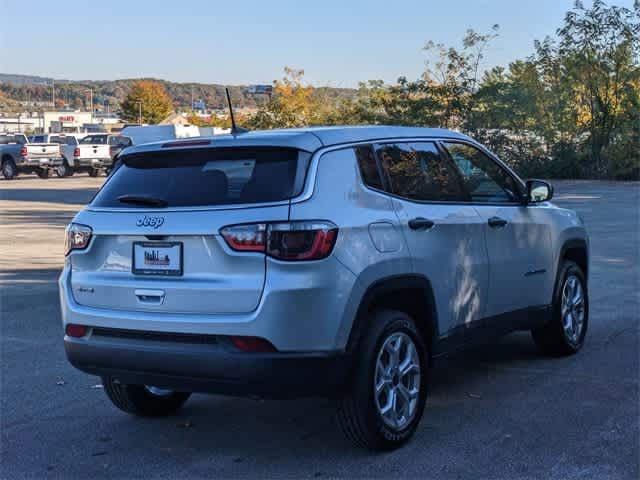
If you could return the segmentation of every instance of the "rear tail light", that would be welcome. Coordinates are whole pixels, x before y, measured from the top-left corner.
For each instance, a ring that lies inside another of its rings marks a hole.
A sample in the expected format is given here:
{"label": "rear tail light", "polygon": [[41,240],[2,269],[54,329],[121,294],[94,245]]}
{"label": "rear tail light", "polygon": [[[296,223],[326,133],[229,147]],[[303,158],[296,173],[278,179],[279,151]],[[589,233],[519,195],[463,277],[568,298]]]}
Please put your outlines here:
{"label": "rear tail light", "polygon": [[240,225],[225,227],[219,231],[231,248],[238,251],[265,252],[266,240],[266,234],[267,224],[251,224],[249,225]]}
{"label": "rear tail light", "polygon": [[259,337],[247,336],[231,336],[230,339],[234,346],[240,350],[244,352],[276,352],[277,350],[270,342],[264,339]]}
{"label": "rear tail light", "polygon": [[80,157],[80,149],[81,148],[77,147],[74,149],[73,156],[76,157]]}
{"label": "rear tail light", "polygon": [[27,157],[28,155],[28,150],[26,146],[22,146],[24,147],[21,147],[19,154],[22,157]]}
{"label": "rear tail light", "polygon": [[83,325],[71,324],[67,324],[65,331],[66,335],[71,337],[78,338],[84,337],[88,333],[88,328]]}
{"label": "rear tail light", "polygon": [[87,247],[90,241],[92,234],[92,230],[90,226],[72,223],[66,228],[65,237],[65,255],[67,255],[74,250],[81,250]]}
{"label": "rear tail light", "polygon": [[239,225],[224,227],[220,232],[227,243],[233,250],[247,252],[261,252],[279,260],[294,261],[317,260],[325,258],[331,254],[337,238],[338,228],[333,223],[324,221],[296,221],[292,222],[263,223]]}

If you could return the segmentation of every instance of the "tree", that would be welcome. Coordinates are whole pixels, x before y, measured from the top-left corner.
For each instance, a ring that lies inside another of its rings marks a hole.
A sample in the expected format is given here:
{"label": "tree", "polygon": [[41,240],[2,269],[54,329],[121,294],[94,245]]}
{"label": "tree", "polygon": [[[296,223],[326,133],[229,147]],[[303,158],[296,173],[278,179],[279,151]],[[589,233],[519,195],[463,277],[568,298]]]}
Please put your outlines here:
{"label": "tree", "polygon": [[332,107],[323,103],[315,91],[314,87],[303,83],[304,71],[285,67],[284,71],[285,75],[281,80],[274,81],[273,93],[269,102],[244,124],[250,128],[289,128],[321,124]]}
{"label": "tree", "polygon": [[131,89],[121,105],[123,119],[138,122],[140,112],[142,123],[156,124],[163,120],[172,110],[172,102],[162,85],[158,82],[147,80],[139,80],[134,83]]}
{"label": "tree", "polygon": [[640,52],[640,2],[636,1],[633,10],[615,6],[608,6],[601,0],[594,0],[591,10],[586,9],[580,1],[576,1],[575,8],[566,14],[563,27],[558,30],[558,42],[557,53],[566,74],[565,82],[575,97],[574,110],[577,127],[589,134],[591,167],[597,175],[606,172],[607,166],[603,158],[603,151],[609,147],[622,126],[627,107],[633,104],[638,95],[637,80],[640,73],[638,63]]}
{"label": "tree", "polygon": [[[210,127],[231,128],[231,123],[230,116],[226,115],[221,117],[214,114],[210,116],[205,118],[198,116],[194,113],[190,113],[187,118],[190,124],[193,125],[203,127]],[[234,113],[235,120],[239,124],[243,122],[244,118],[237,113]]]}

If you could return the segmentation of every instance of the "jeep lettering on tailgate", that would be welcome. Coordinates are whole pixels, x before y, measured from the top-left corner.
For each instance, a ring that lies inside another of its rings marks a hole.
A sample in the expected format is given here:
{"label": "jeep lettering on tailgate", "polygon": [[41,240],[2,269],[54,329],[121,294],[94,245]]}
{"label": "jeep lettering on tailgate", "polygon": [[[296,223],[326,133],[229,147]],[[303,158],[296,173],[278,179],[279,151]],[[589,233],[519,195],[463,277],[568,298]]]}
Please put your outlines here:
{"label": "jeep lettering on tailgate", "polygon": [[146,226],[152,227],[156,229],[160,227],[164,222],[164,217],[150,217],[144,216],[143,218],[139,218],[136,223],[136,226],[141,227],[148,227]]}

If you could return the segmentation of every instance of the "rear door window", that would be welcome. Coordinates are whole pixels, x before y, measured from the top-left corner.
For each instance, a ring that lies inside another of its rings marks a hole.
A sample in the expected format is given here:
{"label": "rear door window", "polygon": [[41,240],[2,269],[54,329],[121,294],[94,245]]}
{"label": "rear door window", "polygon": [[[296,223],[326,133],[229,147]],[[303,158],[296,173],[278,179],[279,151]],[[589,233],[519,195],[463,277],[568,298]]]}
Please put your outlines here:
{"label": "rear door window", "polygon": [[212,206],[234,204],[244,204],[283,201],[298,195],[302,189],[310,156],[309,153],[289,148],[254,147],[250,148],[230,148],[160,151],[131,154],[120,157],[122,164],[112,175],[94,198],[91,206],[102,207],[135,208],[152,206],[139,202],[132,203],[122,198],[143,197],[170,207]]}
{"label": "rear door window", "polygon": [[466,201],[467,197],[464,193],[459,176],[448,159],[441,156],[434,142],[410,142],[378,145],[376,151],[382,167],[389,180],[391,193],[411,200],[422,201]]}

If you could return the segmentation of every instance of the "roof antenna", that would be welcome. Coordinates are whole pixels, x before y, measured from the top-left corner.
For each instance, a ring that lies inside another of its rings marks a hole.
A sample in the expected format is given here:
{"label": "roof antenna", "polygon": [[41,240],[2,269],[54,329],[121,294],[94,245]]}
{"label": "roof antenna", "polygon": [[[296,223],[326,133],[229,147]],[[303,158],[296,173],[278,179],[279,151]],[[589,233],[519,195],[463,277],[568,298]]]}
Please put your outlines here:
{"label": "roof antenna", "polygon": [[232,126],[230,134],[234,135],[249,132],[249,130],[241,127],[237,127],[235,121],[232,104],[230,97],[229,90],[226,86],[225,89],[226,93]]}

